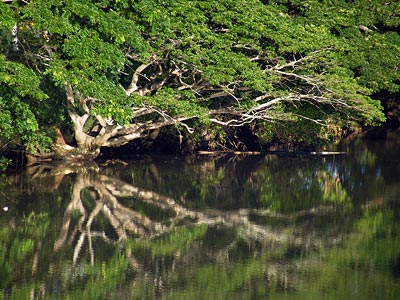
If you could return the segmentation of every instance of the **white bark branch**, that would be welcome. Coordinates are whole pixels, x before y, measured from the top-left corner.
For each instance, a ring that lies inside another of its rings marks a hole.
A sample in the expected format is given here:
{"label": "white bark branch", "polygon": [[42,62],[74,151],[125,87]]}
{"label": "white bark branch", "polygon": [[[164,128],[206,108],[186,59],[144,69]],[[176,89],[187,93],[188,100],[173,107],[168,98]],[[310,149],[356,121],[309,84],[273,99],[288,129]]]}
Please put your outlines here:
{"label": "white bark branch", "polygon": [[333,49],[333,47],[329,47],[329,48],[320,49],[310,53],[310,54],[307,55],[298,59],[295,59],[285,64],[281,65],[278,64],[271,69],[275,70],[281,70],[287,68],[294,68],[302,63],[314,58],[319,54],[323,52],[332,51]]}
{"label": "white bark branch", "polygon": [[[78,114],[76,104],[74,93],[71,85],[65,83],[64,86],[65,87],[67,100],[69,105],[68,110],[69,115],[74,126],[74,130],[75,138],[77,143],[80,147],[85,148],[91,144],[94,138],[90,136],[85,133],[83,128],[87,121],[90,116],[90,111],[85,102],[83,107],[89,110],[82,115],[82,116]],[[85,101],[84,99],[80,99],[81,101]]]}
{"label": "white bark branch", "polygon": [[[291,103],[293,106],[295,102],[302,103],[307,103],[315,106],[322,111],[322,106],[330,105],[337,110],[348,110],[352,108],[344,99],[332,98],[324,96],[318,96],[310,94],[298,94],[292,93],[285,96],[272,99],[257,105],[251,108],[246,111],[242,109],[222,109],[210,111],[210,115],[220,116],[224,116],[226,117],[222,119],[215,117],[210,119],[211,122],[224,126],[239,127],[251,123],[257,120],[262,120],[270,122],[281,120],[288,120],[293,119],[293,117],[301,118],[313,122],[322,126],[327,126],[328,124],[321,120],[311,118],[301,114],[280,112],[276,108],[280,106],[283,103]],[[270,97],[267,93],[254,99],[256,103],[269,97]],[[353,108],[362,112],[362,108],[355,107]],[[231,116],[230,119],[226,116]]]}
{"label": "white bark branch", "polygon": [[137,68],[136,69],[132,77],[130,85],[125,89],[125,92],[127,96],[129,96],[134,92],[138,91],[139,89],[138,84],[139,78],[139,76],[146,68],[152,64],[152,62],[148,62],[150,63],[142,64]]}

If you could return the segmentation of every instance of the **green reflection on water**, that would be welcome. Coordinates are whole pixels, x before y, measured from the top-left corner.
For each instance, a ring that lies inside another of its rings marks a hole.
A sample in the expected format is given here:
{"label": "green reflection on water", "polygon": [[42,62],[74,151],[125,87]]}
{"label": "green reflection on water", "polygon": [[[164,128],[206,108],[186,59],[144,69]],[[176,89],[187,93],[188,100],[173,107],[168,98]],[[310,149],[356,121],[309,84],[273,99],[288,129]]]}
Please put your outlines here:
{"label": "green reflection on water", "polygon": [[349,155],[323,157],[317,156],[199,157],[178,158],[156,157],[133,161],[128,164],[111,163],[101,166],[44,166],[19,174],[12,174],[0,180],[0,270],[0,299],[395,299],[400,293],[400,161],[398,147],[362,143],[345,145],[350,151]]}

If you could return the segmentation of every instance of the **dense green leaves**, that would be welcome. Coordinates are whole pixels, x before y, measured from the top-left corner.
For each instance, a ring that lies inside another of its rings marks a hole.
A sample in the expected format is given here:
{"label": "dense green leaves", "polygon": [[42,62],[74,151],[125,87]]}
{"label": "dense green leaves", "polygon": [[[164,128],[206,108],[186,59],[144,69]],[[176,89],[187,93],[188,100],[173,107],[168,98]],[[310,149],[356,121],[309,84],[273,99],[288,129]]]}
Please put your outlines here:
{"label": "dense green leaves", "polygon": [[12,9],[3,1],[1,1],[0,4],[0,26],[5,28],[11,30],[12,28],[15,24],[14,13]]}
{"label": "dense green leaves", "polygon": [[25,144],[31,151],[35,152],[37,148],[49,145],[49,140],[40,132],[35,110],[35,105],[43,105],[47,96],[39,87],[39,79],[33,71],[20,64],[7,61],[3,55],[0,55],[0,142],[0,150],[10,144]]}
{"label": "dense green leaves", "polygon": [[399,91],[398,79],[399,81],[400,37],[398,29],[400,22],[400,3],[393,1],[383,1],[379,0],[369,1],[316,1],[310,0],[308,1],[276,1],[286,6],[290,2],[288,12],[294,16],[293,21],[300,24],[311,23],[330,31],[332,36],[336,39],[343,51],[338,63],[353,71],[361,84],[369,87],[376,91],[384,89],[391,91]]}
{"label": "dense green leaves", "polygon": [[[211,121],[219,125],[244,126],[253,123],[258,131],[254,136],[263,136],[266,131],[271,131],[271,137],[279,138],[285,125],[289,128],[302,123],[311,128],[306,137],[300,132],[290,137],[293,141],[306,141],[311,144],[329,139],[339,132],[341,127],[353,128],[365,125],[375,125],[384,120],[379,103],[370,98],[372,94],[380,91],[399,92],[399,74],[400,48],[398,4],[394,2],[376,1],[296,1],[223,0],[219,1],[179,1],[156,0],[121,1],[36,0],[25,3],[14,1],[0,3],[0,30],[2,34],[0,65],[2,108],[0,114],[2,119],[0,139],[2,145],[9,144],[11,136],[22,137],[21,143],[27,146],[30,142],[14,124],[27,122],[25,136],[42,141],[40,127],[60,127],[65,132],[65,121],[73,114],[89,114],[93,125],[85,124],[84,133],[91,137],[113,132],[114,141],[126,134],[131,139],[141,137],[146,130],[178,123],[185,119],[197,118],[208,127]],[[118,126],[136,125],[141,131],[135,135],[126,128],[117,133]],[[65,99],[66,87],[72,88],[67,106]],[[35,107],[38,103],[49,106],[49,110]],[[11,33],[16,23],[18,28],[17,32]],[[79,127],[75,117],[74,129]],[[265,122],[276,122],[265,127]],[[12,45],[19,45],[18,50],[13,49]],[[106,126],[102,119],[110,120]]]}

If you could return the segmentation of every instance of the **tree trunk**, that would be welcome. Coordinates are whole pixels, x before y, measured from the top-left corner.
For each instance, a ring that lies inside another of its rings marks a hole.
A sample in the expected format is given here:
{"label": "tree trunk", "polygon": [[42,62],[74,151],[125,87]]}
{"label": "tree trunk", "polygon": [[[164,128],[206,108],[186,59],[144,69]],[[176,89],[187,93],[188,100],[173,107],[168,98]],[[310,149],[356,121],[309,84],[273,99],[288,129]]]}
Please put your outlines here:
{"label": "tree trunk", "polygon": [[66,143],[60,130],[56,128],[56,140],[53,146],[54,154],[53,158],[57,160],[70,161],[85,161],[92,160],[98,157],[100,153],[100,147],[90,144],[91,140],[85,143],[81,143],[76,147],[71,146]]}

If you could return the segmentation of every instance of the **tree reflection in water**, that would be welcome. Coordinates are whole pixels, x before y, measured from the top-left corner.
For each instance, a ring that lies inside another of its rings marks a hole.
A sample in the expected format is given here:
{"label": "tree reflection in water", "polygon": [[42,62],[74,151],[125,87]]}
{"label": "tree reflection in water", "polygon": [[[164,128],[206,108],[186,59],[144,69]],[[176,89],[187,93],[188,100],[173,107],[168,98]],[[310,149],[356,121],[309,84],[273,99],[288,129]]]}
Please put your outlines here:
{"label": "tree reflection in water", "polygon": [[[392,293],[399,290],[387,271],[396,267],[396,261],[400,255],[394,246],[399,242],[399,223],[394,215],[398,212],[386,210],[391,200],[373,191],[353,191],[366,184],[356,185],[361,164],[366,170],[376,168],[376,159],[372,154],[359,156],[369,164],[341,157],[333,158],[309,157],[283,158],[272,156],[242,159],[238,157],[191,158],[187,161],[159,158],[127,164],[115,162],[105,166],[41,166],[29,170],[30,174],[21,186],[33,200],[23,205],[40,205],[22,209],[31,212],[25,220],[16,216],[4,221],[13,228],[1,231],[3,264],[0,264],[3,299],[15,299],[22,295],[30,295],[32,299],[70,298],[75,299],[103,299],[112,297],[122,299],[206,299],[213,299],[267,297],[279,299],[285,294],[300,295],[298,291],[309,290],[300,299],[308,299],[312,292],[318,298],[326,287],[327,282],[343,285],[346,292],[351,291],[344,284],[351,272],[346,271],[351,261],[360,271],[376,247],[390,258],[373,259],[384,270],[374,269],[379,278],[389,278],[380,284]],[[385,178],[363,171],[371,188],[383,183]],[[10,207],[13,212],[21,205],[18,196]],[[368,279],[365,284],[366,292],[377,286]],[[7,193],[8,200],[19,193],[11,189]],[[386,185],[386,191],[397,188]],[[8,177],[16,183],[21,179]],[[343,282],[337,280],[338,276],[343,276]],[[333,288],[329,295],[336,295]]]}
{"label": "tree reflection in water", "polygon": [[[57,174],[59,181],[62,174],[76,172],[73,181],[70,201],[65,210],[61,228],[58,239],[54,242],[54,250],[58,251],[66,242],[75,244],[73,253],[72,266],[76,266],[84,243],[87,242],[90,255],[90,262],[94,264],[94,252],[92,238],[98,238],[107,243],[115,244],[131,237],[141,240],[151,240],[169,232],[176,231],[180,226],[219,225],[228,228],[234,228],[237,237],[244,240],[262,243],[280,243],[296,245],[302,245],[306,243],[305,236],[294,236],[292,221],[300,217],[314,214],[319,216],[322,212],[332,210],[333,206],[320,206],[307,210],[302,210],[289,214],[283,214],[267,209],[257,209],[245,208],[230,211],[214,209],[198,210],[186,208],[175,200],[169,197],[130,184],[115,177],[111,177],[102,173],[99,168],[84,168],[80,167],[74,172],[70,165],[67,169],[60,167],[53,169],[46,176]],[[121,204],[119,199],[131,199],[132,201],[145,203],[155,208],[158,214],[162,211],[167,211],[170,216],[161,222],[153,219],[141,212]],[[109,222],[117,238],[111,239],[106,232],[92,229],[93,222],[100,214]],[[281,221],[280,226],[262,226],[255,222],[266,218],[280,219],[287,222],[285,227]],[[323,243],[314,235],[314,239],[306,238],[309,247],[314,247]],[[139,264],[134,257],[130,255],[130,262],[135,269],[139,269]],[[89,209],[83,204],[85,196],[89,196],[92,203]],[[158,168],[152,163],[149,168],[154,171]],[[78,220],[74,223],[73,218],[78,216]],[[227,248],[221,251],[226,252]]]}

